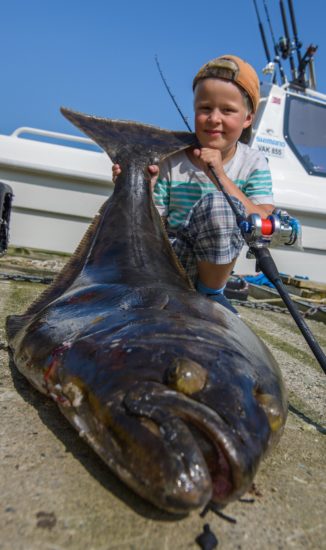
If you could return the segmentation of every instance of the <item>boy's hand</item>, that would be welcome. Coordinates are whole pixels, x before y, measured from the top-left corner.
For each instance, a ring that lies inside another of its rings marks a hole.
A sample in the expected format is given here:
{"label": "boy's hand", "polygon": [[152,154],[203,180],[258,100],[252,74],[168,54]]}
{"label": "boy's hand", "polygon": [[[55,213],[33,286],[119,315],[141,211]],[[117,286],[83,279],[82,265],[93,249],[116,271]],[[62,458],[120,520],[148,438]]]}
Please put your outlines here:
{"label": "boy's hand", "polygon": [[115,185],[115,183],[117,178],[121,172],[121,169],[119,164],[113,164],[112,167],[112,180]]}
{"label": "boy's hand", "polygon": [[222,156],[220,151],[216,149],[207,148],[203,148],[199,149],[197,148],[192,151],[194,155],[202,164],[202,168],[205,173],[211,178],[211,173],[207,169],[207,165],[212,166],[218,176],[224,175],[224,172],[222,160]]}
{"label": "boy's hand", "polygon": [[[150,177],[149,182],[151,191],[153,191],[155,185],[159,174],[159,166],[157,165],[149,165],[147,169]],[[113,164],[112,169],[112,179],[113,183],[115,183],[117,178],[121,173],[122,172],[121,168],[119,164]]]}

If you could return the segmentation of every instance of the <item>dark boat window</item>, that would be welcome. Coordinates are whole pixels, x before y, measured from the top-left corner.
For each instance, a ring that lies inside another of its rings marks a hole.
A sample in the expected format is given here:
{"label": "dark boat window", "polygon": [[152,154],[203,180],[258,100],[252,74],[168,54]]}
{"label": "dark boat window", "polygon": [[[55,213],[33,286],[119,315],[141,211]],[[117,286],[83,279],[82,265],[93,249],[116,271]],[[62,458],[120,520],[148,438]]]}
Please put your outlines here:
{"label": "dark boat window", "polygon": [[326,104],[317,103],[317,102],[296,96],[288,95],[287,99],[284,124],[284,135],[287,142],[306,170],[310,175],[322,176],[326,177]]}

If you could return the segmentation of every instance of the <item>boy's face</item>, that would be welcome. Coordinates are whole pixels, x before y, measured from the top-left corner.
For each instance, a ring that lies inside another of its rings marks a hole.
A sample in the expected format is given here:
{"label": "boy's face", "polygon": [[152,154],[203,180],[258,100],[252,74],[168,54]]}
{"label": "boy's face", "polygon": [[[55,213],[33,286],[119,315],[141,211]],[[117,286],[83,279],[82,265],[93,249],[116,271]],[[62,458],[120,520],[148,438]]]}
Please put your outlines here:
{"label": "boy's face", "polygon": [[230,81],[214,78],[207,78],[198,82],[195,91],[194,99],[195,119],[195,129],[197,137],[202,147],[206,147],[220,150],[222,154],[222,158],[232,152],[243,130],[251,125],[253,119],[253,115],[247,111],[243,97],[238,87]]}

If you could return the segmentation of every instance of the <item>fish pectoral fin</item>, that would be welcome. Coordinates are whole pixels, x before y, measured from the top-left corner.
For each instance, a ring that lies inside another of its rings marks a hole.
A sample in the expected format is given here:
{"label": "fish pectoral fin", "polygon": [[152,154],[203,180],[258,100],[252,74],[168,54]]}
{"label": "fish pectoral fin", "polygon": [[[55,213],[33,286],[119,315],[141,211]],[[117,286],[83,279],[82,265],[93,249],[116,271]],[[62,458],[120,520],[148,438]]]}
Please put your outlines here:
{"label": "fish pectoral fin", "polygon": [[27,320],[30,318],[23,315],[11,315],[6,318],[6,332],[9,343],[10,348],[11,346],[11,342],[15,337],[20,330],[26,325]]}

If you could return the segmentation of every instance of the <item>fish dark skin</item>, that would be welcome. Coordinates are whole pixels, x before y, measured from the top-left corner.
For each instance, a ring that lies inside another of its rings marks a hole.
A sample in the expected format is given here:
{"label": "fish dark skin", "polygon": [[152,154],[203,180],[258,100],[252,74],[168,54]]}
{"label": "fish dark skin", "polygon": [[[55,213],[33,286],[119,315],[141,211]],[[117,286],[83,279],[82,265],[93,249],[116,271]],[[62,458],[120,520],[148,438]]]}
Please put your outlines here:
{"label": "fish dark skin", "polygon": [[49,289],[21,316],[13,315],[7,319],[7,337],[16,366],[37,389],[54,399],[65,416],[115,473],[137,493],[160,508],[180,515],[203,507],[211,500],[222,507],[241,496],[250,486],[262,457],[281,435],[287,415],[287,399],[279,367],[265,345],[237,316],[196,292],[170,246],[164,227],[152,201],[146,167],[172,153],[195,143],[194,135],[182,132],[171,132],[142,124],[98,118],[62,109],[64,115],[98,143],[122,169],[112,195],[100,210],[75,253]]}

